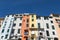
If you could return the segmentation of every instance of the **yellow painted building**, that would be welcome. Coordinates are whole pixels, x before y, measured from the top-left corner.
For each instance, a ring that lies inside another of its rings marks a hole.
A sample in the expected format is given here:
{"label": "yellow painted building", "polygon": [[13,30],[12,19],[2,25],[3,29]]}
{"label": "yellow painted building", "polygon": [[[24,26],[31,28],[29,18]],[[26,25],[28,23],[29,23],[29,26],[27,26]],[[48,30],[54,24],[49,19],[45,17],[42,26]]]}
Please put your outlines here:
{"label": "yellow painted building", "polygon": [[30,24],[29,22],[30,26],[29,27],[30,31],[29,29],[30,40],[36,40],[38,35],[37,31],[38,33],[37,29],[39,28],[35,25],[37,25],[36,22],[36,16],[37,15],[33,14],[31,15],[30,16]]}

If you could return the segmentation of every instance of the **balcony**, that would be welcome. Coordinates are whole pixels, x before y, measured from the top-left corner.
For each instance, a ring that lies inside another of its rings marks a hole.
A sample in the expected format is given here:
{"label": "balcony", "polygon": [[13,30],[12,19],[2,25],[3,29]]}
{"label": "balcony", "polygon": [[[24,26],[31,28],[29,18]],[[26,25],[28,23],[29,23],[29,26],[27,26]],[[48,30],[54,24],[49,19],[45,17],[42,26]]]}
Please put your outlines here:
{"label": "balcony", "polygon": [[30,30],[38,30],[38,28],[32,27],[31,26]]}
{"label": "balcony", "polygon": [[38,28],[38,31],[44,31],[44,28]]}
{"label": "balcony", "polygon": [[25,32],[24,35],[28,35],[28,32]]}

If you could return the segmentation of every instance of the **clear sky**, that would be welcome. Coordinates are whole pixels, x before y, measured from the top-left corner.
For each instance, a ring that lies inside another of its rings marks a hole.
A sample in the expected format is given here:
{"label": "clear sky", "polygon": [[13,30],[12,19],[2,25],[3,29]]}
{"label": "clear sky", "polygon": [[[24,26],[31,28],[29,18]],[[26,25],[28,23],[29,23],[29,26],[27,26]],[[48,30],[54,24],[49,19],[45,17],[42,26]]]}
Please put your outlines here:
{"label": "clear sky", "polygon": [[15,14],[19,13],[17,14],[22,13],[36,13],[38,15],[43,16],[47,16],[51,13],[53,13],[60,14],[60,0],[0,0],[0,17],[3,17],[8,14]]}

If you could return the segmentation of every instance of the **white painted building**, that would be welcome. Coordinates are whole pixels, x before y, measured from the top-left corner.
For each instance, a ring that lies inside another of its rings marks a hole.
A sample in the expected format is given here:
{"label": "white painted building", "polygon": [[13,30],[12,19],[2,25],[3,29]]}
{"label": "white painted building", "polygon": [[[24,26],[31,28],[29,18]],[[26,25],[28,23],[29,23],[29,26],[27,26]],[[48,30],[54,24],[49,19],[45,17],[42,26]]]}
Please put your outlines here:
{"label": "white painted building", "polygon": [[43,17],[37,17],[37,23],[38,29],[38,33],[39,37],[38,35],[38,40],[54,40],[55,37],[57,37],[57,34],[55,29],[54,26],[52,18],[47,16],[48,17],[45,16]]}
{"label": "white painted building", "polygon": [[10,16],[6,16],[2,26],[1,25],[0,36],[0,40],[5,40],[9,39],[12,27],[13,23],[14,17],[11,16],[13,15],[8,15]]}

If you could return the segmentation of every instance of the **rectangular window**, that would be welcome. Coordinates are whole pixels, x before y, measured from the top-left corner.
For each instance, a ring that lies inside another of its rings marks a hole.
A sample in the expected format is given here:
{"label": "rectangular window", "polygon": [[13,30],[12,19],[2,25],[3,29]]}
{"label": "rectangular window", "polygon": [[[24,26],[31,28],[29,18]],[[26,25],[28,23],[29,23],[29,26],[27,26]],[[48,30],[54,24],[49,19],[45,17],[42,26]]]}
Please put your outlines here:
{"label": "rectangular window", "polygon": [[38,28],[40,28],[40,23],[38,23]]}
{"label": "rectangular window", "polygon": [[47,36],[49,36],[49,31],[46,31]]}
{"label": "rectangular window", "polygon": [[32,24],[32,27],[34,27],[34,24]]}
{"label": "rectangular window", "polygon": [[20,33],[20,29],[18,29],[18,33]]}
{"label": "rectangular window", "polygon": [[28,30],[25,30],[24,33],[26,35],[28,35]]}
{"label": "rectangular window", "polygon": [[49,29],[49,25],[50,24],[46,23],[47,28]]}
{"label": "rectangular window", "polygon": [[15,16],[14,20],[18,19],[16,18]]}
{"label": "rectangular window", "polygon": [[23,24],[19,23],[19,27],[20,26]]}
{"label": "rectangular window", "polygon": [[6,31],[9,32],[9,29]]}
{"label": "rectangular window", "polygon": [[15,29],[12,29],[11,33],[14,34]]}
{"label": "rectangular window", "polygon": [[29,21],[29,19],[27,19],[27,24]]}
{"label": "rectangular window", "polygon": [[52,25],[52,29],[55,29],[54,26],[55,25]]}
{"label": "rectangular window", "polygon": [[8,36],[8,33],[5,37],[6,40]]}
{"label": "rectangular window", "polygon": [[3,34],[4,30],[4,28],[2,31]]}

